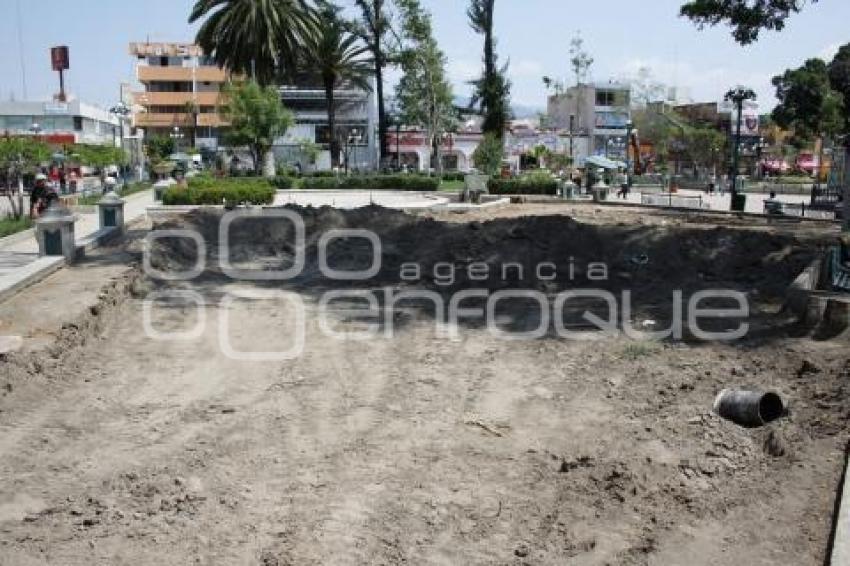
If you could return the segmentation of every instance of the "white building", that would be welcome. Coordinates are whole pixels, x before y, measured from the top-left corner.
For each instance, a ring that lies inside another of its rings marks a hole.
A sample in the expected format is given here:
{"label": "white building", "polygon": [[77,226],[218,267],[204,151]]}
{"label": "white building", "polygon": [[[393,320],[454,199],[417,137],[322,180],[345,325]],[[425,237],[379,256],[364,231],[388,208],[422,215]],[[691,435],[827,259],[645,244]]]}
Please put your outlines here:
{"label": "white building", "polygon": [[87,144],[120,146],[120,129],[118,119],[106,110],[74,99],[67,102],[17,101],[0,101],[0,135],[20,136],[35,135],[49,144],[58,145],[80,143]]}

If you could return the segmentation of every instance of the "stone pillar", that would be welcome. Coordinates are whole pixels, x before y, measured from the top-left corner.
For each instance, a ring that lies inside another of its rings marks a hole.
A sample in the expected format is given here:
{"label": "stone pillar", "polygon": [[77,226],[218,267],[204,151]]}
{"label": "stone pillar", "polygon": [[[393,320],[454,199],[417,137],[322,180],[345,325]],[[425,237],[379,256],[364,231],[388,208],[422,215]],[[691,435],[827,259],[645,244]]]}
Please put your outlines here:
{"label": "stone pillar", "polygon": [[64,256],[69,263],[74,261],[76,257],[75,235],[74,228],[75,218],[69,210],[58,204],[54,204],[47,210],[43,216],[36,220],[36,237],[39,244],[39,256]]}
{"label": "stone pillar", "polygon": [[109,192],[98,202],[99,220],[99,226],[101,229],[108,228],[116,228],[122,232],[124,228],[124,209],[125,201],[118,196],[115,192]]}
{"label": "stone pillar", "polygon": [[598,178],[598,182],[592,187],[593,201],[596,202],[602,202],[608,199],[609,188],[604,179],[604,170],[599,169],[597,173]]}

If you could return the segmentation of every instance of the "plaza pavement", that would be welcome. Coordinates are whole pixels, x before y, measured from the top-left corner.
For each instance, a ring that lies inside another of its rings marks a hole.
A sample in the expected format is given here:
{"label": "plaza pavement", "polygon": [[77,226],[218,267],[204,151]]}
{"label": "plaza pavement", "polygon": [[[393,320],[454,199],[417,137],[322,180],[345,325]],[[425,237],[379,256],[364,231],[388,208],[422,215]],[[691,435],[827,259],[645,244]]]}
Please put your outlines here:
{"label": "plaza pavement", "polygon": [[[65,258],[59,257],[39,257],[37,242],[34,235],[35,230],[31,229],[0,240],[0,301],[21,288],[41,278],[62,267]],[[152,189],[128,196],[125,200],[125,222],[129,223],[145,215],[147,207],[154,204]],[[75,225],[75,238],[78,245],[89,240],[100,229],[97,211],[90,213],[78,213]]]}

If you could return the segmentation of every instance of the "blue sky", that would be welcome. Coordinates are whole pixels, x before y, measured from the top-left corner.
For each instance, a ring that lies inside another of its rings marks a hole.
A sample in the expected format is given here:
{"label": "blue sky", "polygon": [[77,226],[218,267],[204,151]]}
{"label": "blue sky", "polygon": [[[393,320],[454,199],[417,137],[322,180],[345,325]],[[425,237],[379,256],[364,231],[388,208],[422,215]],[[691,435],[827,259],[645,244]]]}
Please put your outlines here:
{"label": "blue sky", "polygon": [[[765,34],[757,45],[741,47],[734,43],[726,27],[700,31],[677,15],[682,0],[611,0],[601,3],[573,0],[498,0],[497,5],[498,50],[503,61],[510,59],[515,103],[543,107],[546,101],[541,76],[567,76],[570,38],[580,30],[595,61],[592,71],[595,80],[632,77],[643,66],[649,67],[658,80],[680,88],[696,101],[718,100],[731,85],[746,84],[756,89],[765,108],[775,104],[769,78],[790,66],[797,66],[810,56],[828,57],[842,44],[850,42],[850,3],[846,0],[823,0],[794,18],[782,34]],[[126,51],[129,41],[190,41],[195,30],[186,23],[192,0],[0,0],[0,97],[22,97],[21,52],[18,45],[16,4],[20,4],[28,98],[45,99],[58,89],[56,75],[50,71],[48,50],[51,45],[68,44],[71,51],[71,69],[66,80],[70,91],[84,100],[108,106],[118,99],[119,82],[132,80],[133,61]],[[458,95],[467,94],[466,81],[479,73],[481,41],[467,26],[464,0],[423,0],[423,4],[433,13],[436,36],[449,60],[448,70]]]}

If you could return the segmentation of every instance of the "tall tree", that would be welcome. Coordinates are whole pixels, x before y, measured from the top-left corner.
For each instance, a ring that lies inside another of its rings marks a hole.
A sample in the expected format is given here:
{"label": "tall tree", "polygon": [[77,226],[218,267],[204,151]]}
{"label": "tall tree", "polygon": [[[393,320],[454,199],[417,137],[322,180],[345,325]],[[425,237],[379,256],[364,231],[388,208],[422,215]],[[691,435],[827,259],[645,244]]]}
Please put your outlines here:
{"label": "tall tree", "polygon": [[[732,33],[735,40],[744,45],[755,42],[762,30],[773,30],[780,31],[784,28],[786,20],[793,14],[799,12],[805,4],[807,0],[691,0],[681,7],[680,15],[693,21],[701,28],[705,26],[714,26],[724,23],[732,27]],[[809,0],[812,4],[818,0]]]}
{"label": "tall tree", "polygon": [[319,15],[320,30],[310,47],[307,63],[307,71],[315,75],[321,81],[326,97],[330,138],[331,161],[334,167],[339,165],[340,140],[336,122],[337,104],[334,92],[343,85],[355,86],[367,91],[371,91],[372,63],[368,57],[368,48],[360,42],[359,37],[350,31],[346,22],[341,18],[339,7],[326,3],[322,8]]}
{"label": "tall tree", "polygon": [[808,59],[801,68],[786,70],[784,74],[774,77],[772,82],[776,90],[776,96],[779,102],[773,111],[772,117],[779,126],[793,130],[795,139],[798,145],[818,137],[830,137],[841,131],[843,124],[843,102],[839,94],[831,89],[827,65],[820,59]]}
{"label": "tall tree", "polygon": [[842,96],[844,105],[844,134],[850,134],[850,44],[846,44],[840,48],[833,61],[828,64],[828,72],[831,88]]}
{"label": "tall tree", "polygon": [[482,128],[485,134],[490,133],[502,140],[506,125],[511,116],[510,109],[510,96],[511,84],[507,77],[508,63],[499,69],[494,29],[495,0],[470,0],[470,5],[467,11],[467,15],[472,29],[484,37],[484,51],[483,55],[484,71],[481,78],[473,82],[474,90],[471,106],[478,106],[484,118]]}
{"label": "tall tree", "polygon": [[442,155],[441,151],[443,135],[453,126],[455,119],[452,90],[445,73],[446,58],[434,39],[430,13],[423,9],[418,0],[396,0],[400,13],[402,25],[400,60],[403,74],[396,88],[396,96],[402,117],[409,124],[420,124],[425,128],[435,159],[435,167],[438,172],[442,173]]}
{"label": "tall tree", "polygon": [[309,0],[197,0],[189,17],[189,24],[204,19],[196,37],[196,43],[223,68],[251,77],[263,86],[272,84],[281,71],[292,71],[310,36],[316,32],[315,12]]}
{"label": "tall tree", "polygon": [[275,176],[274,162],[267,160],[275,139],[283,134],[293,124],[293,115],[282,104],[278,91],[272,87],[263,87],[252,80],[244,83],[230,84],[226,90],[226,103],[223,109],[223,114],[231,124],[226,136],[228,144],[237,147],[247,147],[251,155],[255,171],[268,177]]}
{"label": "tall tree", "polygon": [[381,162],[385,161],[389,154],[388,143],[388,132],[389,122],[384,93],[384,72],[390,61],[390,49],[386,46],[392,33],[392,27],[387,0],[355,0],[356,5],[360,9],[361,17],[354,29],[363,40],[370,51],[374,70],[376,95],[378,107],[378,131]]}
{"label": "tall tree", "polygon": [[[21,218],[24,213],[23,198],[24,194],[23,185],[23,177],[26,172],[33,171],[40,165],[49,161],[51,153],[48,145],[41,141],[20,137],[11,137],[7,134],[0,139],[0,169],[3,173],[6,181],[6,193],[9,203],[11,214],[14,218]],[[17,190],[13,190],[13,184],[17,184]]]}

